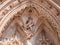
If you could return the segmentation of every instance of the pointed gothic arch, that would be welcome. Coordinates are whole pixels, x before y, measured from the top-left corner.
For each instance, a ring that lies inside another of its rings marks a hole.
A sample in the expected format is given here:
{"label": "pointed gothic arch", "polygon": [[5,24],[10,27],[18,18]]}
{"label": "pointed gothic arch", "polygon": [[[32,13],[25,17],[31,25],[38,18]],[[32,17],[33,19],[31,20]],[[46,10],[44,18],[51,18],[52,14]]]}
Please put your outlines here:
{"label": "pointed gothic arch", "polygon": [[[22,33],[22,36],[25,36],[26,39],[26,36],[25,35],[27,35],[30,34],[31,32],[27,32],[27,34],[25,34],[26,32],[24,30],[26,30],[27,31],[27,29],[30,29],[29,25],[28,28],[27,27],[23,27],[20,24],[19,20],[21,20],[21,23],[23,21],[23,17],[24,19],[27,18],[27,20],[29,20],[29,21],[27,21],[27,24],[31,19],[33,23],[33,26],[37,27],[37,29],[33,30],[34,31],[36,30],[37,32],[39,31],[37,31],[38,28],[40,28],[41,27],[41,31],[43,31],[42,29],[44,29],[45,32],[51,36],[51,39],[54,42],[55,45],[59,45],[60,43],[59,44],[60,40],[58,34],[60,33],[59,29],[60,30],[60,28],[59,28],[60,27],[60,25],[59,26],[58,20],[55,15],[52,14],[50,11],[50,10],[47,10],[47,8],[42,5],[34,1],[26,1],[16,6],[16,7],[13,8],[11,11],[8,12],[8,13],[4,16],[4,18],[2,18],[2,20],[0,21],[0,34],[3,34],[0,36],[0,38],[14,20],[17,22],[18,25],[16,25],[18,27],[17,29],[22,28],[22,29],[20,29],[20,33]],[[32,35],[32,38],[34,34],[29,35],[29,37],[28,38],[30,38],[31,35]],[[23,26],[26,26],[25,22],[23,22],[24,24]],[[17,18],[19,18],[19,20]],[[25,18],[24,17],[25,16]],[[35,19],[35,18],[37,18]],[[32,23],[30,22],[30,23]],[[23,34],[24,33],[24,35]],[[21,19],[20,18],[21,18]],[[15,20],[16,19],[16,20]],[[21,19],[22,19],[22,20]],[[18,21],[17,20],[18,20]],[[37,20],[37,21],[36,20]],[[36,22],[35,21],[36,21]],[[16,23],[15,23],[16,24]],[[37,26],[36,26],[37,25]],[[41,26],[42,26],[42,27]],[[40,29],[39,30],[40,30]],[[19,30],[18,30],[19,31]],[[34,32],[33,33],[34,33]],[[58,34],[57,34],[58,33]],[[47,45],[48,45],[48,44]]]}

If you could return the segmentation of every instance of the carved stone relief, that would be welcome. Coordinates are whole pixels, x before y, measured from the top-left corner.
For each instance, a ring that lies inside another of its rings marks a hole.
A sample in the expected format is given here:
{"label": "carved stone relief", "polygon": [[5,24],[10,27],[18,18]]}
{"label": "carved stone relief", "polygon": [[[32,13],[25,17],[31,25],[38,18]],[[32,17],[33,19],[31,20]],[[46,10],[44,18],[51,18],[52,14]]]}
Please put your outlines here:
{"label": "carved stone relief", "polygon": [[[1,17],[0,26],[0,45],[60,45],[60,36],[59,38],[60,30],[59,32],[60,28],[58,27],[60,27],[58,18],[56,17],[57,15],[58,12],[59,14],[59,10],[55,7],[54,6],[50,5],[49,1],[45,0],[47,1],[43,1],[43,0],[39,2],[39,0],[38,1],[36,0],[35,1],[33,0],[34,1],[28,0],[30,1],[26,0],[27,1],[21,0],[16,0],[16,3],[14,0],[13,3],[8,5],[6,9],[7,9],[7,13],[6,10],[2,9],[0,12],[2,13],[0,15],[3,14],[4,11],[4,15]],[[54,11],[57,13],[52,12]],[[43,4],[47,3],[46,4],[46,5]],[[48,4],[48,8],[47,6]],[[52,8],[50,7],[52,6]]]}

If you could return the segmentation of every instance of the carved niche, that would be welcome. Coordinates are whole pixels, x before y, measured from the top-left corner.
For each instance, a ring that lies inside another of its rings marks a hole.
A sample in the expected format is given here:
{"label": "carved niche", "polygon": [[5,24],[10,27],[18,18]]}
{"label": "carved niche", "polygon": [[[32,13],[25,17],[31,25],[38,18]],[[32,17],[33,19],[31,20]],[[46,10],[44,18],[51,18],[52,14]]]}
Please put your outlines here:
{"label": "carved niche", "polygon": [[34,3],[36,2],[29,1],[23,4],[20,4],[23,6],[18,5],[21,7],[18,8],[13,10],[13,12],[12,10],[10,14],[8,11],[9,14],[8,15],[6,14],[7,15],[2,18],[3,19],[0,23],[0,45],[59,45],[60,43],[58,42],[60,42],[58,34],[58,31],[55,31],[59,29],[58,28],[56,24],[56,20],[54,20],[53,16],[50,15],[53,13],[47,13],[51,11],[47,11],[47,8],[45,11],[45,8],[41,7],[44,5],[40,6],[36,4]]}

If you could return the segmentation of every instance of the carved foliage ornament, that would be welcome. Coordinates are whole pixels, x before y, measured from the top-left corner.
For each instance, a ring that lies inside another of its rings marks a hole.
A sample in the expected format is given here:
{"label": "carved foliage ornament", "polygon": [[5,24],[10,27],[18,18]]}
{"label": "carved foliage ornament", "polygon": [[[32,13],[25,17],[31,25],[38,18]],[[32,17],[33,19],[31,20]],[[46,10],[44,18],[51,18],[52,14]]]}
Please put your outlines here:
{"label": "carved foliage ornament", "polygon": [[[36,5],[32,3],[33,4],[26,7],[24,8],[26,9],[21,9],[21,11],[17,11],[19,12],[15,11],[18,12],[12,15],[15,15],[10,18],[8,14],[8,17],[5,17],[9,19],[6,20],[5,18],[4,22],[3,21],[1,28],[0,26],[2,34],[0,38],[1,42],[0,40],[0,45],[59,45],[60,44],[59,41],[60,43],[59,38],[57,32],[54,25],[53,26],[52,23],[53,21],[53,25],[54,23],[56,26],[56,22],[53,17],[52,19],[52,16],[50,15],[51,14],[46,11],[44,11],[46,10],[38,6],[37,8],[36,6],[38,5]],[[7,24],[3,24],[5,23],[9,23]]]}

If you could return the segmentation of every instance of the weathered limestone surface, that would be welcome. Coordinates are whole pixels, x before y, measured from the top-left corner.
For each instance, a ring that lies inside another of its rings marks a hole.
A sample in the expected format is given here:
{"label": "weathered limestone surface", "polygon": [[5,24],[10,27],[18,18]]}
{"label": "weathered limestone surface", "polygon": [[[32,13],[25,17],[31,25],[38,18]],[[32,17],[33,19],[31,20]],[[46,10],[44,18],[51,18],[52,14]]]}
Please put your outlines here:
{"label": "weathered limestone surface", "polygon": [[60,1],[58,0],[0,0],[0,45],[60,45]]}

